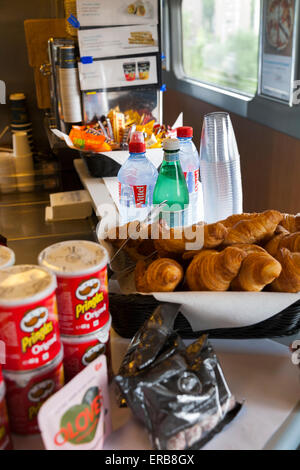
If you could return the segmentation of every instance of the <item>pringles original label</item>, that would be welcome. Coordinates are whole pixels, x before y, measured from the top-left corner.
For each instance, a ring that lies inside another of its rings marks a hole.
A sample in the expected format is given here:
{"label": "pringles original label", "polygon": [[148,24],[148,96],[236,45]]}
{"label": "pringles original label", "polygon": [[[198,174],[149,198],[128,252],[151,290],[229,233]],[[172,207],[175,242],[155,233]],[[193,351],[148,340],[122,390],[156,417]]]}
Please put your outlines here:
{"label": "pringles original label", "polygon": [[49,397],[62,388],[64,384],[63,359],[62,350],[57,358],[48,365],[37,371],[24,373],[4,372],[7,389],[7,403],[9,412],[11,428],[13,432],[20,434],[33,434],[39,432],[37,418],[41,407]]}
{"label": "pringles original label", "polygon": [[84,315],[91,310],[96,309],[99,304],[103,302],[104,296],[103,292],[99,290],[101,285],[99,279],[95,278],[91,278],[86,281],[82,281],[77,289],[75,293],[76,298],[83,303],[76,304],[76,310],[75,314],[77,320],[82,315]]}
{"label": "pringles original label", "polygon": [[108,290],[107,271],[106,266],[102,270],[88,277],[65,278],[57,277],[58,283],[57,295],[59,314],[60,330],[63,335],[80,335],[92,333],[97,331],[109,321],[108,298]]}
{"label": "pringles original label", "polygon": [[39,263],[53,271],[56,275],[58,284],[57,295],[60,329],[62,335],[77,335],[90,334],[98,330],[106,324],[109,320],[108,297],[107,264],[108,257],[104,248],[96,243],[85,241],[72,241],[55,244],[51,246],[42,252],[39,257]]}
{"label": "pringles original label", "polygon": [[46,272],[43,268],[27,265],[8,268],[0,272],[0,338],[6,345],[6,359],[5,370],[14,371],[27,371],[41,367],[55,359],[61,348],[55,291],[56,283],[55,277],[50,272]]}
{"label": "pringles original label", "polygon": [[104,355],[95,360],[62,389],[48,400],[42,407],[39,413],[38,420],[46,450],[101,450],[105,439],[111,432],[111,423],[106,360]]}
{"label": "pringles original label", "polygon": [[111,318],[108,323],[94,334],[81,336],[62,336],[62,341],[64,348],[64,367],[66,380],[67,382],[77,375],[82,370],[102,354],[105,354],[107,358],[108,368],[110,373],[110,365],[111,361],[110,352],[110,334]]}

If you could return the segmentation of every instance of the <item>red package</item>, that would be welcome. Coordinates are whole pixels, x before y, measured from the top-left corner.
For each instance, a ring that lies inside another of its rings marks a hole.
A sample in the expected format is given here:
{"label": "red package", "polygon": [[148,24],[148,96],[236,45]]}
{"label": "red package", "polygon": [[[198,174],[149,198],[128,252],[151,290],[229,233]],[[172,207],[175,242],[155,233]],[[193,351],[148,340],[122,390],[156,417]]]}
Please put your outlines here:
{"label": "red package", "polygon": [[12,431],[19,434],[34,434],[39,432],[37,417],[42,404],[53,394],[63,387],[64,383],[63,362],[63,352],[62,350],[56,359],[45,366],[34,371],[26,372],[11,372],[3,371],[7,389],[6,395],[10,421]]}
{"label": "red package", "polygon": [[48,363],[57,356],[61,348],[55,292],[56,284],[55,276],[45,269],[37,266],[27,265],[19,265],[0,270],[0,339],[6,344],[6,360],[5,369],[11,371],[23,371],[35,369]]}
{"label": "red package", "polygon": [[111,360],[110,355],[110,333],[111,319],[105,326],[101,328],[95,333],[90,335],[76,336],[62,336],[62,341],[64,348],[64,366],[66,382],[70,381],[74,377],[94,360],[102,354],[105,354],[107,359],[108,369],[110,369],[110,364]]}
{"label": "red package", "polygon": [[39,263],[56,273],[58,286],[57,291],[57,296],[60,330],[62,335],[79,335],[94,333],[109,322],[108,295],[107,266],[108,257],[105,249],[97,243],[86,241],[80,241],[76,240],[59,243],[46,248],[39,256]]}

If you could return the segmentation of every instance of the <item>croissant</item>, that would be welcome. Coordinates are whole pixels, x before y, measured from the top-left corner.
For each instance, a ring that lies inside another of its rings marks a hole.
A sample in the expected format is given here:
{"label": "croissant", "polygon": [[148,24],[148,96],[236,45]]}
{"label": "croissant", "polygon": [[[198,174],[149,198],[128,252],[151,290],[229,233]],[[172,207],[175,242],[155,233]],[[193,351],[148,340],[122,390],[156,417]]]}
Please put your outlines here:
{"label": "croissant", "polygon": [[231,282],[237,275],[240,269],[242,261],[248,254],[239,248],[229,247],[221,252],[218,252],[214,250],[204,250],[196,256],[194,257],[187,270],[186,275],[186,281],[190,290],[195,291],[227,291]]}
{"label": "croissant", "polygon": [[176,229],[172,228],[167,230],[163,229],[162,235],[164,238],[161,237],[157,240],[155,240],[154,245],[159,253],[170,253],[183,254],[189,244],[195,245],[195,248],[200,245],[199,249],[205,248],[207,249],[214,248],[222,244],[227,234],[227,230],[222,223],[215,223],[206,225],[200,224],[195,225],[181,229]]}
{"label": "croissant", "polygon": [[240,243],[251,244],[261,242],[267,240],[272,237],[275,231],[277,226],[283,217],[281,213],[277,211],[273,210],[268,210],[248,220],[242,220],[235,224],[229,231],[225,239],[224,244],[227,245],[231,245]]}
{"label": "croissant", "polygon": [[290,252],[287,248],[282,248],[277,252],[276,259],[280,262],[282,267],[282,271],[280,275],[271,285],[271,290],[278,292],[283,292],[296,293],[300,291],[300,253],[294,253]]}
{"label": "croissant", "polygon": [[118,246],[122,244],[127,238],[131,238],[126,245],[130,247],[135,247],[139,245],[142,240],[149,239],[151,238],[152,225],[142,224],[139,221],[135,220],[124,225],[111,228],[106,234],[106,239],[110,241],[113,245]]}
{"label": "croissant", "polygon": [[262,248],[256,245],[235,245],[247,252],[247,257],[243,260],[241,268],[236,278],[232,281],[231,286],[232,290],[239,291],[250,291],[259,292],[268,284],[269,284],[280,275],[281,269],[281,264]]}
{"label": "croissant", "polygon": [[275,256],[277,252],[280,248],[285,248],[289,249],[291,252],[300,252],[300,232],[296,232],[291,234],[281,233],[274,237],[266,244],[265,249],[273,256]]}
{"label": "croissant", "polygon": [[297,232],[300,231],[300,214],[294,215],[287,214],[283,214],[283,219],[280,224],[283,227],[291,233]]}
{"label": "croissant", "polygon": [[227,235],[228,231],[224,225],[220,222],[216,222],[218,223],[204,225],[204,244],[203,248],[208,249],[216,248],[217,247],[222,244],[224,240]]}
{"label": "croissant", "polygon": [[183,268],[174,260],[166,258],[160,258],[151,263],[148,267],[144,261],[138,261],[135,271],[135,282],[137,291],[146,293],[153,292],[172,292],[183,279]]}
{"label": "croissant", "polygon": [[255,213],[244,213],[240,214],[234,214],[230,216],[226,219],[219,221],[227,228],[232,228],[234,225],[242,220],[248,220],[253,218],[257,216],[259,214]]}

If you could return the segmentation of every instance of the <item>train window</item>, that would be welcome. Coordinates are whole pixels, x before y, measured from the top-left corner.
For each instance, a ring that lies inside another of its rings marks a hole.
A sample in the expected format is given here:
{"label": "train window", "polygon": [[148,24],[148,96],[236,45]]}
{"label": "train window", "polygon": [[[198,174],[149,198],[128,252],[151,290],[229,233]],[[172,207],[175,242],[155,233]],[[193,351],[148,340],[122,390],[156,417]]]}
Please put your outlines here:
{"label": "train window", "polygon": [[[163,73],[163,80],[167,87],[219,108],[253,120],[294,137],[300,138],[300,105],[295,102],[291,108],[287,103],[280,102],[275,99],[257,93],[261,71],[259,63],[263,41],[262,31],[263,7],[267,4],[286,4],[285,0],[225,0],[161,0],[164,22],[162,34],[164,51],[167,58]],[[295,7],[295,22],[296,32],[294,37],[295,59],[292,63],[297,81],[300,75],[300,59],[298,59],[300,48],[300,1],[289,0]]]}
{"label": "train window", "polygon": [[254,96],[257,90],[258,74],[258,60],[260,17],[260,0],[182,0],[181,7],[182,37],[182,55],[184,75],[189,78],[250,96]]}

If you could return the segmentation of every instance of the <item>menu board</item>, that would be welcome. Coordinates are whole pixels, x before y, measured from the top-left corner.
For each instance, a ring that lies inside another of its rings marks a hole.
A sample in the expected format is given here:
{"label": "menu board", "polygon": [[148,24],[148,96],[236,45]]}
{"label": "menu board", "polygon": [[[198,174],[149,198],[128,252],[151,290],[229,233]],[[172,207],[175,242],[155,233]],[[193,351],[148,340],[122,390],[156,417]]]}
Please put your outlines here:
{"label": "menu board", "polygon": [[158,11],[158,4],[157,0],[112,0],[77,0],[77,13],[79,22],[81,27],[99,26],[130,25],[134,24],[138,25],[151,24],[158,24],[158,20],[159,16]]}
{"label": "menu board", "polygon": [[263,5],[262,32],[262,38],[260,56],[260,73],[259,94],[275,99],[285,102],[292,106],[293,102],[293,83],[295,79],[296,61],[296,45],[298,9],[298,0],[267,0]]}
{"label": "menu board", "polygon": [[159,29],[160,16],[159,11],[159,0],[94,0],[77,0],[77,14],[80,25],[78,32],[80,59],[79,67],[80,87],[82,91],[105,90],[112,91],[153,86],[159,89],[161,78],[161,47]]}
{"label": "menu board", "polygon": [[114,59],[98,60],[88,64],[79,63],[79,72],[81,87],[82,91],[95,90],[119,89],[126,87],[153,85],[158,83],[158,78],[157,55],[141,57],[129,57]]}
{"label": "menu board", "polygon": [[159,42],[157,25],[148,25],[138,26],[128,26],[101,28],[97,28],[81,30],[78,33],[79,44],[81,57],[91,56],[95,59],[116,56],[122,56],[130,54],[145,54],[159,52]]}

